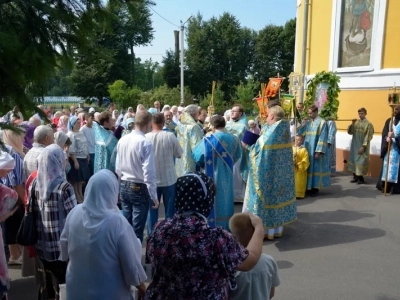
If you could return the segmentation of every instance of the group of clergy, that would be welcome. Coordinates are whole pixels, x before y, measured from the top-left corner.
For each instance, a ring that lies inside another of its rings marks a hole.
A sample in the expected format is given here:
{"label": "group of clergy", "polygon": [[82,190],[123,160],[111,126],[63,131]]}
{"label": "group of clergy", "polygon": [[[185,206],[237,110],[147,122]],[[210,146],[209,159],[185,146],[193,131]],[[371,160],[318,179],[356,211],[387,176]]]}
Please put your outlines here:
{"label": "group of clergy", "polygon": [[[244,137],[249,130],[244,108],[239,104],[232,107],[229,116],[213,116],[210,120],[212,131],[205,135],[197,121],[198,114],[194,108],[187,107],[176,129],[178,140],[186,152],[176,163],[177,175],[181,176],[187,172],[201,170],[216,181],[217,191],[214,207],[208,219],[210,226],[220,226],[228,230],[228,222],[234,211],[234,201],[244,199],[243,210],[258,215],[263,221],[266,239],[282,236],[283,226],[296,220],[297,211],[296,200],[303,198],[307,195],[314,197],[318,195],[320,189],[330,186],[332,174],[336,172],[336,147],[335,138],[337,129],[334,119],[325,120],[319,116],[317,106],[313,105],[306,108],[307,118],[295,122],[285,119],[285,113],[282,107],[277,103],[269,106],[267,118],[255,143],[248,143]],[[351,147],[348,162],[348,170],[353,173],[352,183],[363,184],[368,168],[370,145],[374,131],[373,125],[366,119],[367,111],[364,107],[358,110],[359,119],[354,119],[348,128],[348,134],[352,135]],[[385,181],[386,168],[389,168],[388,190],[393,193],[397,193],[398,184],[400,151],[400,105],[395,110],[395,116],[392,123],[393,128],[389,128],[390,119],[385,126],[382,139],[382,150],[383,168],[381,180]],[[389,139],[394,150],[390,152],[390,160],[385,160]],[[304,107],[302,103],[297,105],[298,112],[303,114]],[[383,186],[381,181],[377,186]]]}

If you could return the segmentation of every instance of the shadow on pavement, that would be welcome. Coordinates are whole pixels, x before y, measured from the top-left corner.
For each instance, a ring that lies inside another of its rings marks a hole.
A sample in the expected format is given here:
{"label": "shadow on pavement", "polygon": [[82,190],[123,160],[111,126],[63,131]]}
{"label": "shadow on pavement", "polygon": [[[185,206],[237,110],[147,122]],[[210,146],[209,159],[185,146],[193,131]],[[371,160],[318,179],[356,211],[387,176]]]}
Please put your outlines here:
{"label": "shadow on pavement", "polygon": [[298,221],[285,227],[285,231],[283,237],[276,240],[275,246],[281,251],[289,251],[322,247],[333,245],[352,243],[364,240],[373,239],[385,236],[386,231],[376,228],[365,228],[357,226],[337,224],[310,223],[306,223],[302,220]]}
{"label": "shadow on pavement", "polygon": [[298,212],[297,215],[298,219],[304,222],[315,223],[334,223],[347,222],[354,221],[366,218],[371,218],[375,216],[374,214],[364,212],[344,210],[335,210],[337,211],[314,212]]}
{"label": "shadow on pavement", "polygon": [[379,295],[374,299],[377,300],[398,300],[398,297],[394,298],[395,297],[390,297],[386,295]]}
{"label": "shadow on pavement", "polygon": [[16,279],[11,281],[10,286],[10,290],[8,294],[9,299],[12,300],[36,300],[37,298],[37,293],[36,295],[37,288],[35,283],[35,279],[32,277],[28,277],[26,278]]}
{"label": "shadow on pavement", "polygon": [[276,261],[277,264],[280,270],[284,269],[288,269],[293,267],[295,265],[292,262],[284,260],[279,260],[281,261]]}

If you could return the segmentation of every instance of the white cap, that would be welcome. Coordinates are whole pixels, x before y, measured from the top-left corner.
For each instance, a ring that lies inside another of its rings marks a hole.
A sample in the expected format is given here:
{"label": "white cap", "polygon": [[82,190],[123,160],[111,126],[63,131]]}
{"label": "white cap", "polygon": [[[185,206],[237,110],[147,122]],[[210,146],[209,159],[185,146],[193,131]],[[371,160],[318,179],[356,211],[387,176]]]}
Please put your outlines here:
{"label": "white cap", "polygon": [[89,113],[94,113],[95,111],[96,110],[92,107],[89,108]]}

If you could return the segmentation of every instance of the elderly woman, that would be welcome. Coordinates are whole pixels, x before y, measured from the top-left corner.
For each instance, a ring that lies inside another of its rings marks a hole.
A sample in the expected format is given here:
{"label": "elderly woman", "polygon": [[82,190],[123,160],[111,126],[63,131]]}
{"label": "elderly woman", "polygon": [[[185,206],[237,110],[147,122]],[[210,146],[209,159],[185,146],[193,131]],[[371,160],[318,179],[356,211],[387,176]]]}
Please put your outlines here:
{"label": "elderly woman", "polygon": [[260,135],[260,129],[254,120],[250,120],[248,121],[249,131],[255,134]]}
{"label": "elderly woman", "polygon": [[[0,222],[3,222],[10,216],[18,209],[20,203],[18,201],[19,198],[17,192],[13,189],[6,186],[0,183]],[[8,270],[2,235],[2,231],[0,229],[0,300],[7,299],[7,296],[6,296],[9,284],[8,274]],[[15,166],[15,162],[12,156],[8,153],[4,151],[0,150],[0,177],[5,177],[13,170]]]}
{"label": "elderly woman", "polygon": [[58,132],[54,134],[54,143],[61,147],[61,149],[63,149],[65,156],[66,163],[65,165],[65,169],[67,175],[71,168],[71,164],[69,162],[69,149],[72,143],[68,136],[64,133],[62,132]]}
{"label": "elderly woman", "polygon": [[[3,130],[3,142],[6,144],[8,153],[13,157],[15,164],[13,170],[4,177],[0,178],[0,183],[10,188],[13,188],[17,193],[20,199],[24,199],[24,188],[25,176],[23,166],[23,160],[25,156],[23,144],[25,133],[18,134],[10,130]],[[4,237],[4,241],[8,246],[10,252],[9,265],[22,264],[22,248],[16,243],[16,238],[20,225],[24,215],[24,209],[21,205],[14,214],[4,222],[2,226]]]}
{"label": "elderly woman", "polygon": [[136,286],[142,298],[145,291],[144,282],[146,275],[141,265],[141,245],[128,221],[121,214],[117,206],[119,187],[118,178],[113,172],[103,169],[92,176],[86,188],[84,204],[76,206],[68,216],[61,238],[61,259],[69,261],[66,278],[67,300],[83,299],[87,300],[108,299],[131,300],[131,286]]}
{"label": "elderly woman", "polygon": [[[59,284],[65,283],[65,277],[67,265],[65,262],[59,260],[60,254],[60,238],[68,213],[77,205],[73,188],[66,180],[64,168],[65,164],[65,155],[62,149],[56,143],[46,147],[38,159],[38,169],[37,178],[33,180],[30,188],[28,202],[34,200],[34,216],[36,220],[37,241],[35,247],[38,257],[42,263],[45,272],[50,272],[53,276],[53,286],[57,292],[59,289]],[[52,289],[52,287],[47,286],[48,291]]]}
{"label": "elderly woman", "polygon": [[122,132],[122,136],[126,135],[127,134],[131,133],[131,132],[134,128],[134,122],[135,122],[134,118],[128,118],[125,122],[125,128]]}
{"label": "elderly woman", "polygon": [[213,206],[216,191],[215,186],[211,178],[200,172],[186,174],[179,178],[176,187],[176,198],[175,202],[176,214],[173,218],[163,220],[156,225],[147,243],[146,259],[152,266],[154,275],[146,293],[146,299],[170,300],[175,299],[228,299],[228,293],[229,287],[236,288],[235,279],[235,270],[244,271],[251,270],[258,261],[261,254],[264,235],[264,229],[260,218],[250,215],[255,231],[246,249],[228,232],[219,227],[213,228],[208,226],[207,219]]}
{"label": "elderly woman", "polygon": [[90,159],[87,140],[84,134],[80,130],[80,126],[81,124],[79,118],[75,116],[69,118],[67,137],[68,136],[72,143],[69,149],[69,161],[71,165],[71,169],[68,173],[68,179],[72,184],[74,188],[76,197],[78,202],[81,203],[83,200],[83,183],[90,179],[90,170],[88,162]]}

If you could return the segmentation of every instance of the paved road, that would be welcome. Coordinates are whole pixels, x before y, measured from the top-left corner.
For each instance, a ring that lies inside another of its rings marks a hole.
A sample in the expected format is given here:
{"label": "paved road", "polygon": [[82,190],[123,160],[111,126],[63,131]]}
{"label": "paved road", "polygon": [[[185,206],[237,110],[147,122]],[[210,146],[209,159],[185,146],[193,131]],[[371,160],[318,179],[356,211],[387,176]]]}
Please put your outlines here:
{"label": "paved road", "polygon": [[[333,185],[320,193],[319,197],[298,201],[298,221],[286,227],[282,238],[270,242],[266,241],[263,248],[265,252],[274,256],[280,268],[281,285],[276,292],[275,300],[285,299],[308,300],[400,300],[400,217],[400,195],[385,197],[375,189],[375,180],[371,179],[364,185],[360,186],[348,183],[350,178],[347,174],[339,174],[333,179]],[[32,278],[21,279],[19,269],[15,268],[10,273],[12,278],[10,300],[35,300],[35,287]],[[235,208],[239,212],[242,208],[238,203]]]}

